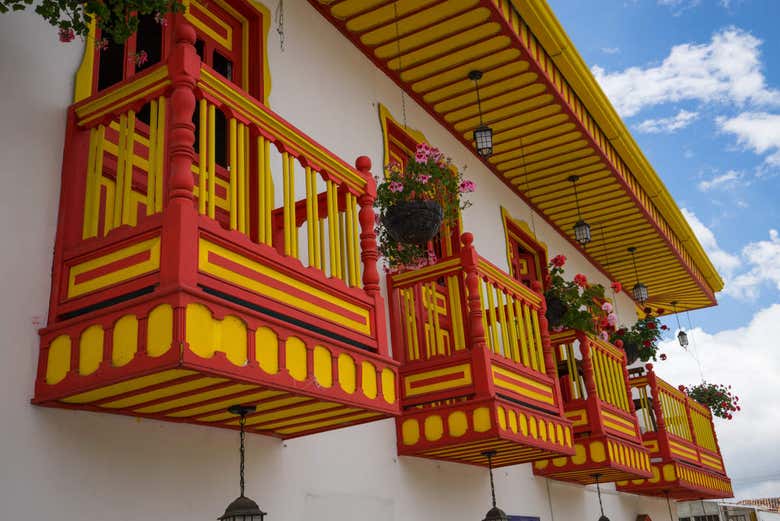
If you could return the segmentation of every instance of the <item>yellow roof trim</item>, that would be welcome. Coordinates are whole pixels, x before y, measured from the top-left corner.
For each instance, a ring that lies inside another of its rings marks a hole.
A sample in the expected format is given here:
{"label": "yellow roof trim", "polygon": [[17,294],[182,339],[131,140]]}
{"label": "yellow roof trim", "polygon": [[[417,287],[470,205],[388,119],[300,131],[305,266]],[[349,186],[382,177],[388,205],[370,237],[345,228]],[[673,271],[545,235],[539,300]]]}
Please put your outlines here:
{"label": "yellow roof trim", "polygon": [[713,292],[721,291],[724,285],[723,281],[665,186],[641,150],[626,126],[603,91],[545,0],[510,0],[572,87],[644,190],[682,243]]}

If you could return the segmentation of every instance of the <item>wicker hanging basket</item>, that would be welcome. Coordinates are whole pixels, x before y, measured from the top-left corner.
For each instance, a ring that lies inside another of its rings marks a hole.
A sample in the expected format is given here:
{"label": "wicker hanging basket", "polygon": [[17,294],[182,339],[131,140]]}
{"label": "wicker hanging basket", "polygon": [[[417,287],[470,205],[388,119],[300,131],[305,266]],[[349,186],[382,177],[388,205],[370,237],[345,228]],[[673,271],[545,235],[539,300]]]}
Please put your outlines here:
{"label": "wicker hanging basket", "polygon": [[401,202],[389,208],[383,217],[383,224],[392,239],[400,243],[407,244],[423,245],[434,238],[438,232],[443,219],[443,212],[439,202],[428,200],[419,201],[415,200]]}

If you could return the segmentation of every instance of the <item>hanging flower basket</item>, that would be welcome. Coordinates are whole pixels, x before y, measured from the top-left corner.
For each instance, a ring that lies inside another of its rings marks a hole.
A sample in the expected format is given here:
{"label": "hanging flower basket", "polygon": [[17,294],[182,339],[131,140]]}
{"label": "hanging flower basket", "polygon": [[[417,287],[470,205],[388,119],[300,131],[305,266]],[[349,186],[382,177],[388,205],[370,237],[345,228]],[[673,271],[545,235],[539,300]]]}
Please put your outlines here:
{"label": "hanging flower basket", "polygon": [[640,350],[639,346],[636,342],[628,341],[624,342],[618,339],[614,342],[617,347],[622,348],[626,355],[627,361],[627,365],[632,365],[639,359],[640,355]]}
{"label": "hanging flower basket", "polygon": [[705,381],[701,383],[690,387],[680,386],[680,390],[684,392],[691,398],[709,408],[714,416],[724,419],[731,420],[733,417],[732,413],[740,411],[739,397],[731,393],[731,385],[727,386],[720,384],[713,384]]}
{"label": "hanging flower basket", "polygon": [[547,309],[545,315],[548,321],[549,328],[558,328],[564,325],[564,318],[569,308],[563,300],[555,294],[551,292],[545,293],[545,298],[547,305]]}
{"label": "hanging flower basket", "polygon": [[434,238],[438,232],[443,220],[444,215],[441,206],[437,201],[429,200],[413,200],[411,201],[401,201],[388,208],[382,219],[382,223],[386,228],[389,235],[393,240],[404,244],[423,245]]}

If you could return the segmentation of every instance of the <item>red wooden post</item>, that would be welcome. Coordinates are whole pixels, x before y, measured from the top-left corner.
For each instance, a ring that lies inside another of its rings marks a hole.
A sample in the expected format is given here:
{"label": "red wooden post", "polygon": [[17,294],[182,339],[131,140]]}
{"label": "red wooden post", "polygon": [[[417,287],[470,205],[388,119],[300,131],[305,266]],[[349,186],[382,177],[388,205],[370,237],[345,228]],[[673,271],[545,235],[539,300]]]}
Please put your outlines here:
{"label": "red wooden post", "polygon": [[618,347],[622,354],[622,365],[623,373],[626,389],[628,401],[629,411],[633,416],[635,412],[635,407],[633,397],[632,389],[630,385],[628,370],[627,365],[627,356],[625,352],[622,348],[622,341],[619,340],[615,343],[620,342],[620,345],[616,347]]}
{"label": "red wooden post", "polygon": [[478,263],[478,255],[473,245],[474,235],[468,232],[461,235],[462,248],[460,253],[463,269],[466,275],[466,280],[469,329],[468,334],[468,344],[471,351],[475,389],[477,395],[495,397],[496,393],[492,375],[492,367],[489,349],[485,340],[485,334],[482,317],[483,313],[480,295],[479,276],[477,267]]}
{"label": "red wooden post", "polygon": [[363,264],[363,288],[367,295],[374,299],[374,326],[378,343],[378,354],[388,356],[388,347],[384,299],[380,296],[379,275],[377,268],[379,253],[377,247],[375,229],[375,213],[373,207],[376,196],[376,183],[370,171],[371,167],[371,160],[366,156],[359,156],[354,165],[366,180],[365,190],[358,198],[359,209],[361,260]]}
{"label": "red wooden post", "polygon": [[583,373],[586,391],[588,395],[587,401],[588,417],[588,422],[591,427],[593,433],[599,435],[604,434],[604,430],[603,421],[596,382],[594,373],[595,369],[592,360],[591,346],[589,338],[583,333],[577,331],[577,338],[580,343],[580,351],[582,355],[582,361]]}
{"label": "red wooden post", "polygon": [[[551,341],[549,330],[549,323],[546,317],[547,304],[544,296],[542,284],[538,280],[534,280],[531,285],[531,289],[540,295],[541,301],[541,307],[539,311],[539,326],[544,358],[546,373],[553,381],[553,390],[557,404],[562,416],[564,409],[555,354]],[[576,375],[571,375],[571,378],[576,378]]]}
{"label": "red wooden post", "polygon": [[168,63],[172,84],[170,97],[170,107],[168,139],[167,203],[164,209],[160,276],[162,289],[187,287],[194,290],[197,286],[198,252],[198,217],[193,194],[194,180],[192,170],[195,154],[193,146],[195,138],[195,128],[192,120],[196,104],[195,89],[200,72],[200,60],[195,49],[196,31],[178,14],[175,26],[175,44]]}

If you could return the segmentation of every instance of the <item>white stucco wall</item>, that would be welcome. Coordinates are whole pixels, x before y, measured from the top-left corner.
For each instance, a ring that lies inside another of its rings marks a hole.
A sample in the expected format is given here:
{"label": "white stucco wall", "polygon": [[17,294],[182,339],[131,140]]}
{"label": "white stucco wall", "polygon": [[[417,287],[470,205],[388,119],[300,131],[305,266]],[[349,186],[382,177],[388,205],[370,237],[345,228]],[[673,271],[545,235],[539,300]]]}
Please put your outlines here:
{"label": "white stucco wall", "polygon": [[[0,381],[3,387],[0,402],[0,519],[117,520],[125,521],[214,519],[237,494],[237,436],[234,432],[119,416],[41,408],[31,406],[38,350],[37,328],[46,320],[66,107],[71,97],[72,79],[80,57],[79,44],[59,45],[55,31],[30,14],[0,15],[0,77],[2,81],[0,136],[0,239],[5,246],[0,261]],[[247,493],[270,513],[270,521],[378,519],[382,520],[481,520],[490,503],[486,471],[466,466],[396,456],[394,422],[387,420],[286,442],[254,435],[248,438]],[[282,54],[273,30],[268,44],[273,86],[270,101],[276,111],[349,162],[359,155],[369,155],[376,166],[382,164],[382,146],[376,103],[381,102],[400,118],[401,93],[386,77],[303,0],[285,2],[286,48]],[[474,207],[464,215],[465,229],[475,233],[478,252],[506,269],[503,233],[500,227],[500,203],[515,217],[528,219],[529,210],[496,180],[450,135],[407,98],[407,121],[467,169],[479,188],[472,198]],[[569,485],[534,477],[529,464],[496,471],[498,503],[510,514],[539,516],[544,521],[563,521],[599,518],[594,488]],[[611,485],[604,485],[605,510],[613,521],[633,521],[637,514],[648,514],[655,520],[668,518],[665,502],[616,493]],[[608,282],[537,216],[534,223],[551,254],[566,253],[573,270],[585,273],[592,281]],[[620,309],[632,309],[627,300],[620,300]]]}

